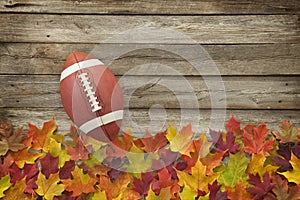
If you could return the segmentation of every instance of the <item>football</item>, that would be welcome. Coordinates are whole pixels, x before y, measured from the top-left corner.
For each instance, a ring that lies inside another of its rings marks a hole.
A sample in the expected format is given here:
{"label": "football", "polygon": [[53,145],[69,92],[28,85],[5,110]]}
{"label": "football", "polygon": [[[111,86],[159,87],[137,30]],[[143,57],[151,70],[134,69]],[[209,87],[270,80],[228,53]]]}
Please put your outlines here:
{"label": "football", "polygon": [[67,58],[62,71],[60,81],[60,92],[63,106],[66,112],[77,128],[83,136],[89,136],[99,141],[108,142],[113,140],[119,133],[123,116],[123,94],[116,78],[110,70],[98,59],[92,57],[82,52],[72,52]]}

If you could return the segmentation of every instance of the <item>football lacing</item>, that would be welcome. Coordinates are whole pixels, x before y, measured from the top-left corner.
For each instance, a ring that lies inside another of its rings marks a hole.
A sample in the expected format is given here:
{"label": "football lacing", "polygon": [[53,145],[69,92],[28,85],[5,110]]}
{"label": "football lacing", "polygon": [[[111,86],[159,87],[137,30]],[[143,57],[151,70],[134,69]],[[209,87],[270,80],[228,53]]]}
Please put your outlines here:
{"label": "football lacing", "polygon": [[84,92],[85,92],[89,100],[92,110],[92,112],[95,112],[102,109],[102,105],[101,107],[100,103],[95,95],[95,91],[93,91],[93,87],[92,87],[90,82],[87,76],[88,74],[85,72],[78,75],[82,84],[84,88]]}

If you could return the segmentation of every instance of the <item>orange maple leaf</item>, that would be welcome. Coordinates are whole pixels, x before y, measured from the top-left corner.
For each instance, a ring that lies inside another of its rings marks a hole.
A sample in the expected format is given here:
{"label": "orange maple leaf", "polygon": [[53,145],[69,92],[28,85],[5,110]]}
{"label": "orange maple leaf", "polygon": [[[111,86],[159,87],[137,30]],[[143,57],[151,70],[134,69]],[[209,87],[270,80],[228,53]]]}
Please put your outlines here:
{"label": "orange maple leaf", "polygon": [[275,140],[272,138],[268,140],[267,139],[269,129],[267,129],[265,123],[262,123],[261,125],[256,128],[257,127],[253,127],[252,132],[250,128],[244,130],[242,141],[245,143],[244,151],[251,154],[253,153],[257,153],[256,154],[262,151],[263,151],[265,156],[267,156],[269,155],[268,151],[272,150]]}
{"label": "orange maple leaf", "polygon": [[28,127],[29,129],[28,134],[27,132],[28,137],[31,137],[32,139],[31,146],[32,144],[31,148],[35,150],[40,150],[42,149],[47,152],[47,149],[45,149],[46,146],[49,141],[50,135],[52,135],[57,128],[57,125],[55,125],[53,117],[50,121],[44,123],[42,129],[38,129],[35,125],[29,123]]}
{"label": "orange maple leaf", "polygon": [[147,152],[154,152],[158,150],[166,145],[168,141],[166,137],[166,132],[162,132],[158,133],[154,136],[151,135],[147,130],[144,136],[144,138],[141,138],[135,141],[134,140],[135,145],[141,149],[142,149]]}

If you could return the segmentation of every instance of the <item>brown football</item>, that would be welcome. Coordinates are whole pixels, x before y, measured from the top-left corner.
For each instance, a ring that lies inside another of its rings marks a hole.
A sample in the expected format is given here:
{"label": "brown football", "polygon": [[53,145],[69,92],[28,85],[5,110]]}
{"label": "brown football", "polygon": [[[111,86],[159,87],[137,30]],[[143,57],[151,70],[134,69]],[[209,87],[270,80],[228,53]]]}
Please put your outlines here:
{"label": "brown football", "polygon": [[66,112],[71,119],[80,131],[80,132],[97,140],[106,142],[111,141],[118,135],[120,129],[123,116],[123,94],[117,80],[113,74],[101,61],[82,52],[73,52],[68,57],[64,65],[60,81],[60,90],[62,102]]}

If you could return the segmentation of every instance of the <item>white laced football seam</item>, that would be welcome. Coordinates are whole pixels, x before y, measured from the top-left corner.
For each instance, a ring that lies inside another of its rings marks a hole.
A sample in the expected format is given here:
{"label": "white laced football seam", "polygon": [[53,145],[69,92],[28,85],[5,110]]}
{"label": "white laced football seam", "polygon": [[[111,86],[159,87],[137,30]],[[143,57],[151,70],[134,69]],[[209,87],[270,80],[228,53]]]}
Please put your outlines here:
{"label": "white laced football seam", "polygon": [[87,76],[88,74],[85,72],[78,75],[79,80],[80,78],[81,83],[84,88],[84,92],[85,92],[87,97],[88,97],[92,110],[92,112],[94,112],[98,111],[102,109],[102,105],[101,107],[100,103],[95,95],[95,91],[93,91],[93,87],[92,87],[90,82]]}

